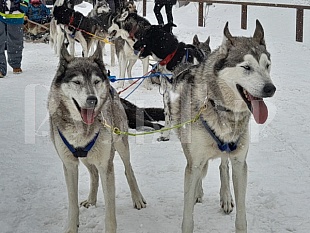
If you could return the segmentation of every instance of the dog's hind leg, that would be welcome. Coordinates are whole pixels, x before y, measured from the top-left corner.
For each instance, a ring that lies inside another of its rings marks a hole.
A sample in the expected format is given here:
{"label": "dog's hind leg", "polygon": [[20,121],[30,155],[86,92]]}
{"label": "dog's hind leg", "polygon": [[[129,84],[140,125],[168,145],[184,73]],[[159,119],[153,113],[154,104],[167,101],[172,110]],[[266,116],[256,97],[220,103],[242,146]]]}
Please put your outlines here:
{"label": "dog's hind leg", "polygon": [[229,164],[229,161],[227,156],[225,154],[221,159],[221,163],[219,167],[220,173],[221,186],[220,189],[220,203],[221,207],[226,214],[228,214],[232,212],[234,205],[234,204],[231,193],[230,186]]}
{"label": "dog's hind leg", "polygon": [[115,45],[114,44],[110,44],[111,56],[111,66],[114,67],[115,65],[115,56],[116,52],[115,49]]}
{"label": "dog's hind leg", "polygon": [[115,147],[121,158],[124,164],[125,169],[125,173],[131,192],[134,208],[138,209],[145,208],[146,206],[146,202],[141,193],[138,186],[130,161],[130,157],[128,139],[126,138],[121,138],[123,139],[118,139],[115,143]]}
{"label": "dog's hind leg", "polygon": [[77,233],[79,224],[79,216],[78,195],[78,162],[73,161],[75,162],[70,161],[69,163],[65,163],[64,162],[63,167],[66,183],[68,194],[69,205],[68,212],[68,224],[67,228],[65,232],[68,233]]}
{"label": "dog's hind leg", "polygon": [[98,171],[95,165],[91,164],[90,164],[84,159],[82,159],[83,164],[86,166],[89,172],[90,176],[90,190],[89,194],[88,199],[80,203],[80,206],[84,206],[86,208],[96,205],[97,199],[98,186],[99,182],[99,178]]}
{"label": "dog's hind leg", "polygon": [[[245,206],[246,189],[247,181],[247,168],[246,157],[247,151],[243,154],[241,153],[237,153],[231,158],[232,168],[232,174],[234,190],[235,195],[236,209],[235,231],[237,233],[247,233],[247,226]],[[240,149],[239,150],[248,150],[244,148]]]}

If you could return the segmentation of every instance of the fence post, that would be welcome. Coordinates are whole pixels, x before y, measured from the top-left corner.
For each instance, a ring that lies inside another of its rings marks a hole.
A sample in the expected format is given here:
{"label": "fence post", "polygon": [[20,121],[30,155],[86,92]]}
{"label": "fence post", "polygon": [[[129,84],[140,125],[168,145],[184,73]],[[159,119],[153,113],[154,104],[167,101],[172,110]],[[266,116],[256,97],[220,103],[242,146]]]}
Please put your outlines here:
{"label": "fence post", "polygon": [[241,20],[241,28],[243,29],[247,29],[247,5],[242,4],[244,5],[242,5]]}
{"label": "fence post", "polygon": [[296,41],[299,42],[303,42],[303,23],[304,9],[302,8],[296,8]]}
{"label": "fence post", "polygon": [[198,20],[198,26],[203,27],[203,2],[200,1],[199,4]]}
{"label": "fence post", "polygon": [[145,18],[146,14],[146,4],[147,6],[146,2],[147,4],[146,0],[143,0],[143,15]]}

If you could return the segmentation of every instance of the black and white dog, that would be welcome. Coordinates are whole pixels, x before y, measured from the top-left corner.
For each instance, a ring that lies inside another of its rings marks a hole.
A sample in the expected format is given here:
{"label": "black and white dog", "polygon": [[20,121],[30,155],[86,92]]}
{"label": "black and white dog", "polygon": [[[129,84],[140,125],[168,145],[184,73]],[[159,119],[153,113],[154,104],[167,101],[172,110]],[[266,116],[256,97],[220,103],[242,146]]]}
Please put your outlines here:
{"label": "black and white dog", "polygon": [[[151,25],[149,21],[143,17],[140,16],[136,13],[132,13],[128,10],[125,10],[117,15],[113,20],[111,27],[108,30],[111,40],[121,37],[124,41],[117,40],[115,43],[116,49],[116,53],[118,57],[120,71],[119,77],[124,79],[126,70],[128,77],[132,77],[131,71],[133,66],[139,57],[134,52],[133,46],[136,40],[143,34],[146,27]],[[143,76],[148,72],[149,64],[149,58],[145,56],[142,60],[143,68]],[[147,78],[144,82],[144,87],[150,90],[150,79]],[[117,82],[117,88],[121,88],[124,87],[124,81]]]}
{"label": "black and white dog", "polygon": [[[172,33],[172,27],[176,26],[173,24],[169,23],[165,25],[152,25],[144,29],[144,32],[135,43],[133,47],[138,53],[140,58],[151,56],[158,61],[158,64],[156,70],[162,73],[160,80],[161,88],[163,92],[165,116],[165,127],[170,127],[171,123],[170,114],[168,106],[170,101],[169,92],[172,86],[173,78],[191,66],[196,65],[205,60],[211,51],[209,44],[210,40],[209,38],[203,43],[198,40],[198,36],[194,37],[193,44],[187,44],[178,41],[178,39]],[[158,140],[161,141],[167,141],[170,137],[170,132],[165,130]]]}

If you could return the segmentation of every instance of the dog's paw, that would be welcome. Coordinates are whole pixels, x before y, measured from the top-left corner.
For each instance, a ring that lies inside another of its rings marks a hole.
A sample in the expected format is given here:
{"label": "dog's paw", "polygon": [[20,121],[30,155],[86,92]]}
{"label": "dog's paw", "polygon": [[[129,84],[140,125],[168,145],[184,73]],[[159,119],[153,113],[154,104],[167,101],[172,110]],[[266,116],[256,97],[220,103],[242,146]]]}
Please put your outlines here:
{"label": "dog's paw", "polygon": [[92,201],[87,200],[83,201],[80,203],[80,206],[82,206],[86,208],[89,208],[91,206],[95,206],[96,205],[96,201]]}
{"label": "dog's paw", "polygon": [[78,226],[75,227],[71,227],[69,225],[65,231],[65,233],[78,233]]}
{"label": "dog's paw", "polygon": [[157,138],[157,141],[168,141],[171,139],[169,137],[159,136],[161,137]]}
{"label": "dog's paw", "polygon": [[146,208],[146,204],[147,204],[145,200],[142,195],[140,196],[135,197],[131,198],[133,199],[133,204],[134,208],[139,210],[143,208]]}
{"label": "dog's paw", "polygon": [[197,187],[195,195],[196,203],[202,203],[204,192],[203,194],[202,182],[201,180],[198,187]]}
{"label": "dog's paw", "polygon": [[221,195],[220,203],[221,207],[223,210],[225,214],[229,214],[233,211],[234,203],[233,199],[232,198],[231,194],[226,194],[228,195]]}

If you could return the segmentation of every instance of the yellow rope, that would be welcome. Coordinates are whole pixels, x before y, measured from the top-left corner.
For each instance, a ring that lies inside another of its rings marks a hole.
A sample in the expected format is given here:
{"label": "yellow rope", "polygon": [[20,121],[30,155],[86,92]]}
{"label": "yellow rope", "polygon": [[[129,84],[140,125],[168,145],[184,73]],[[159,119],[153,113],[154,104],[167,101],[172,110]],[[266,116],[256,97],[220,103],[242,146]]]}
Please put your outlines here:
{"label": "yellow rope", "polygon": [[72,25],[68,25],[68,26],[73,28],[79,31],[81,31],[93,37],[94,38],[104,42],[105,43],[109,44],[113,44],[113,43],[109,41],[106,37],[101,37],[97,35],[91,33],[82,29],[75,27]]}
{"label": "yellow rope", "polygon": [[103,120],[103,125],[106,127],[111,129],[114,134],[120,135],[137,136],[148,135],[166,131],[183,127],[184,125],[189,124],[196,122],[199,118],[202,112],[202,111],[206,109],[206,105],[203,105],[200,109],[196,116],[194,118],[179,124],[173,126],[168,128],[163,128],[159,130],[149,131],[151,132],[136,133],[132,133],[124,131],[122,131],[117,127],[113,127],[108,124],[107,124],[106,120]]}

